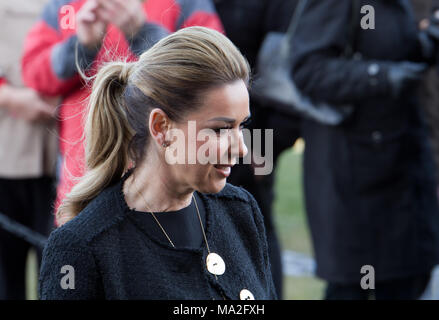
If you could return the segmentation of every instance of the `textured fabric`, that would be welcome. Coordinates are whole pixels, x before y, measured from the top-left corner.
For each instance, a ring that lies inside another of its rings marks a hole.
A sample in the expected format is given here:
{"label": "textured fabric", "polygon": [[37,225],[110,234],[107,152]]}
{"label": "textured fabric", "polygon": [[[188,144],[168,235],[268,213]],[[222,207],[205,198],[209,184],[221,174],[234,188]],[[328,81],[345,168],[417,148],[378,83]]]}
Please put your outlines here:
{"label": "textured fabric", "polygon": [[[53,0],[48,3],[41,18],[28,33],[24,47],[24,52],[22,61],[24,82],[29,86],[44,94],[51,95],[60,95],[64,97],[60,112],[59,132],[62,161],[60,182],[57,192],[56,208],[75,183],[74,177],[82,176],[85,170],[85,160],[83,142],[83,119],[87,98],[90,94],[89,86],[84,84],[75,68],[75,47],[78,46],[78,54],[80,66],[87,66],[86,73],[93,74],[106,61],[120,60],[135,61],[138,55],[153,45],[156,41],[170,33],[176,31],[180,24],[184,27],[195,26],[202,26],[223,31],[221,23],[210,0],[149,0],[144,2],[143,7],[148,20],[138,33],[129,39],[114,25],[109,26],[101,48],[96,50],[87,50],[77,42],[74,29],[62,28],[61,23],[63,16],[61,8],[66,4],[78,12],[86,0]],[[182,13],[186,14],[183,19]]]}
{"label": "textured fabric", "polygon": [[[57,134],[55,125],[28,123],[30,122],[13,116],[0,106],[0,177],[16,179],[37,178],[46,175],[55,176],[55,168],[57,148]],[[26,33],[35,21],[47,0],[41,0],[30,1],[23,0],[15,1],[0,1],[0,19],[2,27],[0,29],[0,68],[5,72],[8,83],[14,86],[22,87],[20,69],[20,59],[23,43]]]}
{"label": "textured fabric", "polygon": [[351,0],[311,0],[299,25],[293,45],[294,75],[298,86],[307,94],[317,100],[352,104],[355,108],[353,116],[341,126],[335,127],[324,126],[312,121],[303,121],[302,132],[306,143],[304,165],[304,182],[306,206],[317,263],[317,275],[333,283],[359,283],[362,275],[360,271],[363,265],[372,265],[375,269],[376,281],[385,281],[428,273],[439,260],[439,216],[435,186],[435,169],[415,88],[405,90],[399,98],[393,98],[389,91],[386,63],[406,60],[422,62],[422,53],[419,46],[417,26],[408,0],[379,1],[375,0],[361,0],[361,5],[370,5],[375,8],[376,30],[363,30],[358,23],[355,59],[340,58],[347,40],[347,26],[351,16]]}
{"label": "textured fabric", "polygon": [[[205,244],[197,249],[181,248],[173,249],[166,239],[156,239],[148,236],[132,217],[122,192],[124,179],[105,190],[86,207],[77,217],[57,229],[52,233],[44,250],[39,286],[40,299],[217,299],[239,299],[241,290],[245,288],[251,291],[256,299],[276,299],[268,256],[266,239],[262,215],[253,197],[243,189],[227,184],[223,190],[216,194],[198,194],[206,209],[206,233],[211,252],[216,252],[224,259],[227,271],[217,279],[206,270],[205,263],[207,252]],[[73,266],[75,273],[75,289],[61,289],[61,280],[64,275],[60,271],[64,265]]]}

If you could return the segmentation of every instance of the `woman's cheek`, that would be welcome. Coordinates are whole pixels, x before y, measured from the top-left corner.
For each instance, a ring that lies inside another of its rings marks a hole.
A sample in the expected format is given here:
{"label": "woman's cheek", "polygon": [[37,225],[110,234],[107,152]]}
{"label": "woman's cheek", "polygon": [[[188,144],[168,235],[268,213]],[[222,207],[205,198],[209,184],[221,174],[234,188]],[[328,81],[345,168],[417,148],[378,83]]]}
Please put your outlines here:
{"label": "woman's cheek", "polygon": [[217,163],[221,163],[226,164],[228,163],[228,152],[230,144],[230,136],[227,134],[223,134],[225,135],[221,135],[218,139],[217,148]]}
{"label": "woman's cheek", "polygon": [[207,139],[207,143],[206,140],[197,140],[196,147],[195,152],[196,150],[196,163],[200,165],[205,165],[209,163],[209,154],[210,156],[208,140]]}
{"label": "woman's cheek", "polygon": [[205,165],[210,164],[214,165],[220,163],[220,159],[226,159],[227,162],[227,156],[229,143],[227,135],[222,135],[212,134],[207,137],[202,141],[197,141],[197,163]]}

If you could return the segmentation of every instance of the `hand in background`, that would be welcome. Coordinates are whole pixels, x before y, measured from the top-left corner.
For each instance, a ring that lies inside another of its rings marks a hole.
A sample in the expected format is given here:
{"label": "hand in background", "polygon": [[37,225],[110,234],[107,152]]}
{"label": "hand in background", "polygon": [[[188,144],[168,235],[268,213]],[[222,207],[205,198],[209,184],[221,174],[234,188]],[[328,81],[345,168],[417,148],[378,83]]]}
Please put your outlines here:
{"label": "hand in background", "polygon": [[77,27],[76,31],[79,42],[87,48],[92,49],[100,48],[102,42],[105,36],[106,31],[108,23],[108,21],[105,21],[98,16],[98,12],[100,7],[100,1],[96,0],[88,0],[81,8],[78,12],[76,18],[76,23]]}
{"label": "hand in background", "polygon": [[99,7],[97,11],[99,18],[107,23],[111,23],[118,27],[123,32],[127,39],[130,39],[134,37],[146,21],[146,17],[143,8],[142,2],[146,2],[139,0],[97,0]]}
{"label": "hand in background", "polygon": [[424,73],[428,67],[428,65],[423,63],[417,63],[406,61],[401,62],[388,64],[388,69],[387,76],[392,92],[392,94],[395,98],[400,96],[404,91],[404,90],[409,89],[419,83],[422,79]]}
{"label": "hand in background", "polygon": [[8,85],[3,85],[0,89],[0,96],[1,106],[6,108],[10,113],[19,118],[24,119],[30,122],[38,123],[43,122],[43,123],[52,122],[55,120],[57,102],[60,101],[56,98],[43,98],[34,90],[27,88],[18,88]]}

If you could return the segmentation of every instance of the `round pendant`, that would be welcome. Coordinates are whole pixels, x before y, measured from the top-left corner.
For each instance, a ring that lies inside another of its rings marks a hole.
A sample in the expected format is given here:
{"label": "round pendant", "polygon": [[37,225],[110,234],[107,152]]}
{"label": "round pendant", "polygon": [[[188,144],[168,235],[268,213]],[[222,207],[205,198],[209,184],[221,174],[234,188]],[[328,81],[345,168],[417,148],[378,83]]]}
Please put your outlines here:
{"label": "round pendant", "polygon": [[223,259],[218,254],[214,253],[209,253],[206,259],[206,262],[207,270],[211,273],[215,275],[220,275],[224,274],[225,270],[225,264]]}
{"label": "round pendant", "polygon": [[240,296],[240,300],[255,300],[254,296],[249,290],[245,289],[243,289],[242,291],[241,289]]}

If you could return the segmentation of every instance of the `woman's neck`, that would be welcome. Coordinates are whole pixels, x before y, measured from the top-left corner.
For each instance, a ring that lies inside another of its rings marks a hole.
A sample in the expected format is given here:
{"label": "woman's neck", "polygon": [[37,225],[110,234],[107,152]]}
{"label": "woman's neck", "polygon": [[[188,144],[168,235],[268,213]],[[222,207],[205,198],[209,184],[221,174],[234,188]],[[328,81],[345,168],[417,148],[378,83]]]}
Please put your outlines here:
{"label": "woman's neck", "polygon": [[130,208],[134,208],[138,211],[153,212],[177,211],[190,205],[192,196],[194,190],[189,188],[178,188],[178,184],[173,181],[166,169],[162,164],[155,165],[150,163],[138,166],[126,180],[123,187],[126,202]]}

